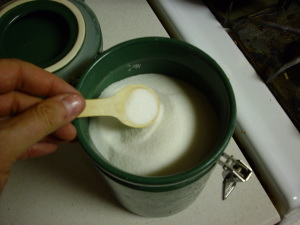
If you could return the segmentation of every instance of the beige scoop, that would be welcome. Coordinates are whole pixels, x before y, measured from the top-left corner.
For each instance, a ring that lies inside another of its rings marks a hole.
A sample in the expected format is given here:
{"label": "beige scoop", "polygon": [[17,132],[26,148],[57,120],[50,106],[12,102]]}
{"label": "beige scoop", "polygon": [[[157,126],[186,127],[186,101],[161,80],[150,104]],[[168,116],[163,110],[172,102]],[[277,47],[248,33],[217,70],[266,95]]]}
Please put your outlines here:
{"label": "beige scoop", "polygon": [[86,99],[86,106],[82,113],[77,118],[86,117],[107,116],[111,116],[117,118],[124,124],[131,127],[138,128],[142,128],[150,125],[154,122],[157,117],[159,113],[160,103],[157,94],[153,90],[146,86],[142,85],[128,85],[122,89],[113,96],[108,98],[96,99]]}

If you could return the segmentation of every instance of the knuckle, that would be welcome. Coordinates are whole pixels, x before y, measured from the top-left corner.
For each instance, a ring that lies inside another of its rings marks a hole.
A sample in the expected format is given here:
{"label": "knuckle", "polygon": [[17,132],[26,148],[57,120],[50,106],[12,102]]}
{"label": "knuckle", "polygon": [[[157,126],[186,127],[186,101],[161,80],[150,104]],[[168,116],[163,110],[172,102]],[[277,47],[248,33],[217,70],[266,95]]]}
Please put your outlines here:
{"label": "knuckle", "polygon": [[44,126],[49,129],[51,129],[56,128],[58,120],[58,117],[56,111],[57,111],[53,106],[46,104],[38,104],[35,108],[36,117],[37,117],[39,121],[41,121]]}

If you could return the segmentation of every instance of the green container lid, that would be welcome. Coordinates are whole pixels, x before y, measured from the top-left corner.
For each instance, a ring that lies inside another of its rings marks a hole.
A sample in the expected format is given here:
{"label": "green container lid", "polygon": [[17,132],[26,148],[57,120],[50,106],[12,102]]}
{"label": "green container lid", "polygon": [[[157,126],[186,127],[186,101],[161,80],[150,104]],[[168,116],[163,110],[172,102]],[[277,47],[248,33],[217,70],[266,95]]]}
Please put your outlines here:
{"label": "green container lid", "polygon": [[51,72],[56,74],[69,82],[81,75],[84,70],[92,61],[99,50],[102,42],[100,27],[95,15],[82,1],[74,0],[70,1],[62,0],[19,0],[6,5],[0,12],[0,48],[0,58],[18,58],[32,63]]}

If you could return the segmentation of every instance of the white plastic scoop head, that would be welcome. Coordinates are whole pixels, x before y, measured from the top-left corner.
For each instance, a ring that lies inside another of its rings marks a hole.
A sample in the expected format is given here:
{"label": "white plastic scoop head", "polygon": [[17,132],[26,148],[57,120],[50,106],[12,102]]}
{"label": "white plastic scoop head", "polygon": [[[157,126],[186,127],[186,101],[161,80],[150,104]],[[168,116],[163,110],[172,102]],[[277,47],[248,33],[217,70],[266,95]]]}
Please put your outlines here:
{"label": "white plastic scoop head", "polygon": [[124,124],[131,127],[138,128],[142,128],[151,125],[155,120],[159,114],[160,104],[157,94],[150,88],[144,85],[129,85],[122,89],[113,96],[108,98],[96,99],[86,99],[86,106],[82,113],[77,118],[87,117],[106,116],[110,116],[114,117],[118,119]]}

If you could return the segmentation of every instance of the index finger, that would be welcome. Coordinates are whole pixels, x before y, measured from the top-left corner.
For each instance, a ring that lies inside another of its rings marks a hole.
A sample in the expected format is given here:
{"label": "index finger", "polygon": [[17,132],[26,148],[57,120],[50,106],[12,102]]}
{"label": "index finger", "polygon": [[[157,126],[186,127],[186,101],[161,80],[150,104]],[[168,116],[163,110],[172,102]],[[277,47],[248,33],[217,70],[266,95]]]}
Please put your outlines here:
{"label": "index finger", "polygon": [[79,93],[76,89],[62,79],[57,76],[46,71],[34,65],[20,60],[14,59],[0,59],[0,94],[9,92],[15,90],[27,93],[32,95],[43,96],[53,96],[58,94],[67,93]]}

